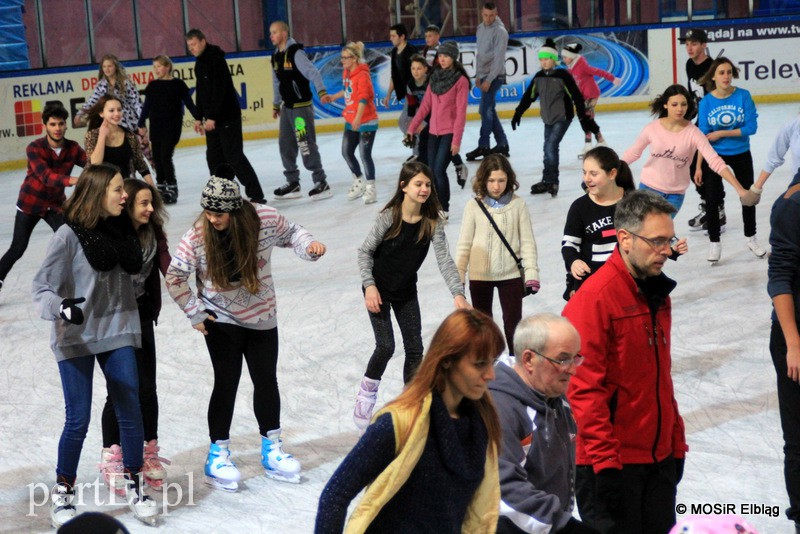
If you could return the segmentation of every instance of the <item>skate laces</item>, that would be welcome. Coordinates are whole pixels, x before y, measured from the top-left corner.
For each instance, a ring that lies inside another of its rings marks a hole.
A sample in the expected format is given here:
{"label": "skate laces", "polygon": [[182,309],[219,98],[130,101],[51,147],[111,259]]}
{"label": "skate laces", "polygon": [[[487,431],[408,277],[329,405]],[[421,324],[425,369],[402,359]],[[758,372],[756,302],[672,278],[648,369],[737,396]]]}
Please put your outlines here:
{"label": "skate laces", "polygon": [[114,445],[108,449],[103,451],[101,462],[97,464],[98,467],[105,476],[114,477],[114,478],[123,476],[124,467],[123,464],[122,451],[120,447],[116,445]]}
{"label": "skate laces", "polygon": [[234,462],[230,458],[230,449],[220,447],[215,451],[210,452],[215,458],[212,462],[213,466],[218,469],[224,467],[236,467]]}
{"label": "skate laces", "polygon": [[160,469],[163,467],[161,464],[171,465],[171,461],[158,455],[160,448],[155,442],[150,442],[145,445],[144,454],[144,466],[148,469]]}

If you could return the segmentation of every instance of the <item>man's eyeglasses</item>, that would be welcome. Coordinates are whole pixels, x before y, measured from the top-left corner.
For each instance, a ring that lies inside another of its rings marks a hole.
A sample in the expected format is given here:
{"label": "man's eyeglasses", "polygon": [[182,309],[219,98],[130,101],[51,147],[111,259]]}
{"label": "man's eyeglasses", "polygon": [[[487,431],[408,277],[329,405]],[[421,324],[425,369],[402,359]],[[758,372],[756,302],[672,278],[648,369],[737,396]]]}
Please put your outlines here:
{"label": "man's eyeglasses", "polygon": [[556,365],[562,371],[566,371],[574,364],[576,367],[581,365],[585,359],[583,355],[577,354],[572,357],[558,360],[556,359],[550,358],[537,351],[533,349],[528,349],[536,354],[541,357]]}
{"label": "man's eyeglasses", "polygon": [[642,236],[629,231],[630,234],[644,241],[650,245],[653,249],[657,250],[661,250],[667,247],[671,248],[675,246],[679,242],[679,238],[676,236],[669,238],[655,238],[653,239]]}

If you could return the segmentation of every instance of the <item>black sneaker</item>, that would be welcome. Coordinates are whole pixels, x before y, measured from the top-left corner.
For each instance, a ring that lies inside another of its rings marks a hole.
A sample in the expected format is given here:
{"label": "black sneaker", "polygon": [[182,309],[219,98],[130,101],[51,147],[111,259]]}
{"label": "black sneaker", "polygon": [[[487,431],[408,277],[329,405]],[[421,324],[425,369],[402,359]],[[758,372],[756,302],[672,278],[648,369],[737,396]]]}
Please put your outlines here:
{"label": "black sneaker", "polygon": [[309,197],[313,200],[320,200],[330,198],[332,197],[332,192],[329,186],[326,181],[318,183],[309,191]]}
{"label": "black sneaker", "polygon": [[501,154],[507,158],[511,157],[510,156],[509,145],[498,145],[491,149],[491,153],[497,154]]}
{"label": "black sneaker", "polygon": [[466,153],[466,157],[467,161],[474,161],[478,159],[481,159],[493,153],[489,147],[479,147],[470,152]]}
{"label": "black sneaker", "polygon": [[531,187],[531,194],[535,195],[538,194],[550,193],[552,197],[556,197],[559,190],[559,182],[548,182],[542,181],[535,184]]}
{"label": "black sneaker", "polygon": [[300,184],[296,182],[294,183],[287,183],[280,187],[275,189],[273,193],[276,199],[293,199],[302,197]]}

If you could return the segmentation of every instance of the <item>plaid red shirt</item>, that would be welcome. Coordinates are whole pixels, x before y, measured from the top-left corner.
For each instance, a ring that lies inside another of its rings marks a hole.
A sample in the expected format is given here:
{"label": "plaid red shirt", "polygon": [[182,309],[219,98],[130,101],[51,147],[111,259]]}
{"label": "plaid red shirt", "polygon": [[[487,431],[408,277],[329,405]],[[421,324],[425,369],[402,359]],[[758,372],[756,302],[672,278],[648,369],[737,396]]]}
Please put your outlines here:
{"label": "plaid red shirt", "polygon": [[17,204],[18,209],[27,215],[44,216],[48,210],[61,213],[63,204],[66,198],[64,191],[69,184],[70,176],[74,166],[87,167],[87,157],[85,152],[77,142],[65,139],[64,145],[58,155],[49,145],[46,136],[30,143],[26,150],[28,163],[26,176],[21,186]]}

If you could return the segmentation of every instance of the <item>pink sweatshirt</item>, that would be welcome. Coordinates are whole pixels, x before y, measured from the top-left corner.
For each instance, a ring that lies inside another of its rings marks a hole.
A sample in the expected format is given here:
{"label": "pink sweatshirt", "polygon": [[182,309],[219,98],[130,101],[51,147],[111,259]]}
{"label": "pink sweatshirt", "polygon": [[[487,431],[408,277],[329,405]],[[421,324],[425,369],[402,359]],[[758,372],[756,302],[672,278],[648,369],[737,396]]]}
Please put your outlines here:
{"label": "pink sweatshirt", "polygon": [[429,83],[421,104],[408,128],[407,132],[415,132],[424,118],[430,113],[429,133],[440,136],[453,133],[452,145],[460,146],[465,126],[469,87],[469,83],[466,77],[461,76],[458,80],[446,93],[439,95],[433,93]]}
{"label": "pink sweatshirt", "polygon": [[699,150],[713,171],[718,174],[728,166],[713,149],[706,137],[695,125],[690,123],[678,132],[669,131],[661,123],[659,118],[646,125],[632,146],[620,158],[629,164],[640,158],[645,147],[650,146],[650,155],[641,172],[640,182],[655,190],[669,194],[684,194],[691,182],[690,165],[695,152]]}
{"label": "pink sweatshirt", "polygon": [[593,78],[596,76],[604,78],[612,83],[615,77],[610,73],[604,70],[598,68],[592,67],[584,57],[579,55],[568,68],[576,82],[585,100],[596,99],[600,97],[600,88]]}

